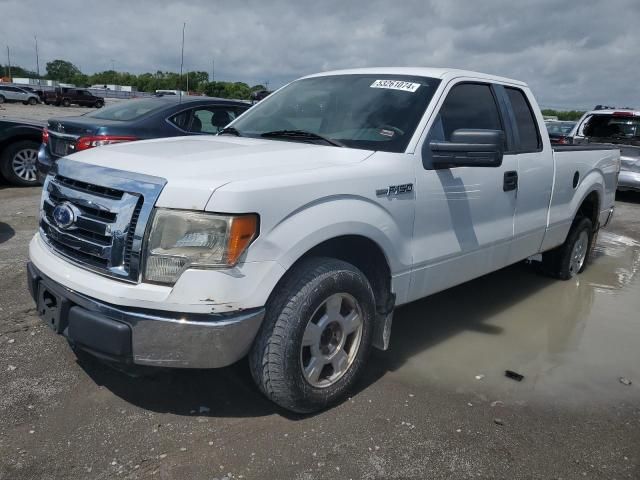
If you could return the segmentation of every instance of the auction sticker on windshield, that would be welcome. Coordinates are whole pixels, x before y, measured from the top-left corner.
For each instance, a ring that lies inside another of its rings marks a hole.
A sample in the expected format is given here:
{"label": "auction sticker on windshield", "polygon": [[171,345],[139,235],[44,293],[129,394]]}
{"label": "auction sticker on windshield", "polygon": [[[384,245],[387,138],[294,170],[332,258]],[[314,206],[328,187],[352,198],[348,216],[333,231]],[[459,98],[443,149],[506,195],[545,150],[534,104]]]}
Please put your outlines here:
{"label": "auction sticker on windshield", "polygon": [[380,88],[398,90],[410,92],[414,92],[420,87],[420,83],[415,83],[403,81],[393,80],[377,80],[371,84],[369,88]]}

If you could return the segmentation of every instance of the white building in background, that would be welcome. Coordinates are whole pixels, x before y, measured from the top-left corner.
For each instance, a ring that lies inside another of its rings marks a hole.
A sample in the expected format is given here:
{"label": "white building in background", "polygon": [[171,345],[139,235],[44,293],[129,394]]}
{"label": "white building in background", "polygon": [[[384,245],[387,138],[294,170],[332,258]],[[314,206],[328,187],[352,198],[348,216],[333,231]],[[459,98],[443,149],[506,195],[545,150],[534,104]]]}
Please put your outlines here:
{"label": "white building in background", "polygon": [[137,91],[136,87],[130,86],[119,85],[111,84],[95,84],[88,88],[95,89],[109,90],[113,91],[132,92]]}
{"label": "white building in background", "polygon": [[12,83],[22,85],[30,85],[39,86],[37,85],[53,87],[61,85],[60,82],[52,80],[42,79],[26,78],[12,77]]}

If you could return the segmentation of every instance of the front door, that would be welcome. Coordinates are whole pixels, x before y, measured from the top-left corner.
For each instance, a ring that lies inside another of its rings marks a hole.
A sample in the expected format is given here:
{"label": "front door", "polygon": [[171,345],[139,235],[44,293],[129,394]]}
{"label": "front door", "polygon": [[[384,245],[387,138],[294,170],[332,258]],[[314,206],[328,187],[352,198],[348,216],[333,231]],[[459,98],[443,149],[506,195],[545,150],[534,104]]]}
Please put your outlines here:
{"label": "front door", "polygon": [[429,144],[431,140],[450,141],[452,133],[459,129],[480,129],[505,130],[494,90],[490,84],[471,82],[461,82],[448,86],[422,149],[422,163],[416,166],[416,202],[413,245],[414,259],[409,302],[508,265],[510,244],[513,234],[516,199],[516,190],[505,186],[505,179],[517,171],[517,162],[513,155],[504,155],[502,165],[498,167],[461,167],[435,170],[431,168]]}

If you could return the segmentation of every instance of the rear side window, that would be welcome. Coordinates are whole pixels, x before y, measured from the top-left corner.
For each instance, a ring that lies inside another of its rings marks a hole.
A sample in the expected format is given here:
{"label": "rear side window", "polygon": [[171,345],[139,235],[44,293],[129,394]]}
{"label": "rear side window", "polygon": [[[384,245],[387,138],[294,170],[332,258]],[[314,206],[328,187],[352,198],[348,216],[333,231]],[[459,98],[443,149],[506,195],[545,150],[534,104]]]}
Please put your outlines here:
{"label": "rear side window", "polygon": [[538,151],[541,146],[541,140],[539,135],[535,118],[531,108],[523,92],[518,89],[505,87],[505,89],[512,107],[514,113],[520,141],[518,152],[531,152]]}
{"label": "rear side window", "polygon": [[489,85],[468,83],[454,86],[449,93],[430,131],[430,140],[451,141],[451,137],[454,131],[460,129],[480,129],[503,130],[501,123],[497,105]]}

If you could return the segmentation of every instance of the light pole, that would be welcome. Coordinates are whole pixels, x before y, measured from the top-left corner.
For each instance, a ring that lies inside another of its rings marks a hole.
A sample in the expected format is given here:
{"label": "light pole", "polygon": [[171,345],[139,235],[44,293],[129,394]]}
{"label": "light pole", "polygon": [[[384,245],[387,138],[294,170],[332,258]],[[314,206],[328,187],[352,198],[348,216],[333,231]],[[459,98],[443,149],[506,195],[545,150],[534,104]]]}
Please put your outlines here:
{"label": "light pole", "polygon": [[[186,22],[183,23],[182,37],[181,58],[180,71],[180,75],[179,79],[180,83],[180,90],[182,87],[183,63],[184,59],[184,44],[185,34]],[[180,92],[180,100],[181,102],[182,92]]]}
{"label": "light pole", "polygon": [[215,59],[212,59],[212,71],[211,82],[214,82],[215,80]]}
{"label": "light pole", "polygon": [[38,82],[39,88],[41,88],[41,84],[39,66],[39,57],[38,46],[37,35],[34,35],[35,43],[36,63],[37,68],[36,72],[38,77]]}
{"label": "light pole", "polygon": [[112,67],[112,82],[115,88],[116,79],[115,64],[114,59],[110,59]]}
{"label": "light pole", "polygon": [[10,50],[8,45],[7,44],[7,49],[8,67],[8,77],[10,82],[12,82],[11,69]]}

